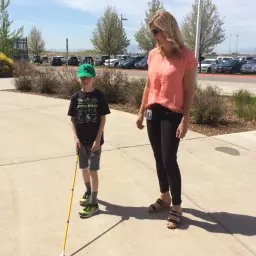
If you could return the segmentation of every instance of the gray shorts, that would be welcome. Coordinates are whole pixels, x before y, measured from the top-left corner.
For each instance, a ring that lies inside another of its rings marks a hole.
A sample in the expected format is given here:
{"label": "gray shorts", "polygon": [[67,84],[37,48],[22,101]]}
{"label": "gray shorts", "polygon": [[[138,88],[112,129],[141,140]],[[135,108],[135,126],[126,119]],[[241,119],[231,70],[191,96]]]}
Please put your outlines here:
{"label": "gray shorts", "polygon": [[79,151],[79,165],[80,169],[83,169],[88,168],[90,172],[91,171],[98,171],[100,168],[100,164],[101,148],[99,151],[93,152],[91,151],[91,147],[81,145],[81,147]]}

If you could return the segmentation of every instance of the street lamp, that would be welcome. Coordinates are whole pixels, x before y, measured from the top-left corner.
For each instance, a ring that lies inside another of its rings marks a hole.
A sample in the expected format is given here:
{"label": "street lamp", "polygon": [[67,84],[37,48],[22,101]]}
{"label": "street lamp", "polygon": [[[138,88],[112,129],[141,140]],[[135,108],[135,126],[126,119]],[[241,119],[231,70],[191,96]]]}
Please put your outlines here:
{"label": "street lamp", "polygon": [[237,34],[236,37],[237,37],[236,46],[236,53],[238,56],[238,44],[239,34]]}
{"label": "street lamp", "polygon": [[123,18],[122,13],[121,16],[121,27],[123,27],[123,21],[128,21],[128,19],[127,18]]}
{"label": "street lamp", "polygon": [[196,38],[195,49],[195,56],[197,61],[199,60],[200,46],[200,42],[201,26],[202,14],[202,10],[203,0],[199,0],[198,3],[198,7],[197,24]]}
{"label": "street lamp", "polygon": [[229,47],[229,56],[231,53],[231,42],[232,34],[230,34]]}

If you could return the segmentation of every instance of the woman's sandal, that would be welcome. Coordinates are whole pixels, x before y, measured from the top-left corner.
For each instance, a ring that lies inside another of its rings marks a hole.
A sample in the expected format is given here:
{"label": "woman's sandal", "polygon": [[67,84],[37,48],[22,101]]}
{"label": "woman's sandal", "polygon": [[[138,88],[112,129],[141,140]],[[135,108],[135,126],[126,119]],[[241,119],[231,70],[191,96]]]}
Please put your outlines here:
{"label": "woman's sandal", "polygon": [[150,213],[155,213],[159,211],[160,210],[165,209],[169,207],[170,207],[171,202],[169,203],[167,203],[160,199],[156,199],[158,200],[153,204],[150,205],[147,210]]}
{"label": "woman's sandal", "polygon": [[[168,229],[176,229],[180,224],[182,216],[182,213],[172,210],[171,209],[169,217],[167,221],[168,221],[167,226]],[[172,217],[172,216],[176,218],[174,220]]]}

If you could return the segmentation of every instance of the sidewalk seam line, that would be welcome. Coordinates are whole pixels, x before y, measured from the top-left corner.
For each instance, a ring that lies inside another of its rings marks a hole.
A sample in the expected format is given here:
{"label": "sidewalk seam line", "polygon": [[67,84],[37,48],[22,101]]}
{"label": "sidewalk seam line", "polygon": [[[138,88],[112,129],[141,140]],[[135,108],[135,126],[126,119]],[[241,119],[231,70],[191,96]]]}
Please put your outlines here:
{"label": "sidewalk seam line", "polygon": [[[184,192],[182,192],[183,196],[193,203],[195,205],[201,210],[209,216],[218,224],[230,235],[240,244],[244,247],[254,255],[256,255],[256,253],[246,244],[238,238],[227,229],[221,222],[216,219],[207,211],[202,207],[198,205],[195,201]],[[152,167],[147,166],[144,162],[142,162],[136,158],[130,155],[126,152],[121,149],[118,149],[121,151],[131,158],[135,160],[137,162],[141,164],[148,169],[156,172],[156,170],[151,168]]]}
{"label": "sidewalk seam line", "polygon": [[194,204],[201,210],[205,213],[213,220],[218,224],[230,235],[239,243],[243,246],[254,255],[256,255],[256,252],[245,243],[238,238],[227,228],[219,221],[213,216],[212,215],[212,214],[202,207],[197,203],[190,197],[185,193],[187,192],[182,192],[183,195],[190,201]]}
{"label": "sidewalk seam line", "polygon": [[230,145],[235,146],[241,149],[247,150],[248,151],[252,151],[250,149],[246,148],[243,147],[235,144],[221,139],[215,137],[211,137],[215,140],[216,140],[226,143]]}

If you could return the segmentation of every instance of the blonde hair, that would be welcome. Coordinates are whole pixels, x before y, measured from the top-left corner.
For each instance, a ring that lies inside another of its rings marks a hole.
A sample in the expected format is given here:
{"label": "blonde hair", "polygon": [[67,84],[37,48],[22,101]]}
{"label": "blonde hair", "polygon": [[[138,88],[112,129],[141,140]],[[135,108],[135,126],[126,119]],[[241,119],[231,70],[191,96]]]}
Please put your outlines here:
{"label": "blonde hair", "polygon": [[[158,11],[154,16],[150,22],[149,25],[150,29],[153,25],[157,28],[164,32],[164,34],[166,37],[167,41],[171,44],[174,49],[172,54],[179,56],[181,55],[181,50],[184,46],[184,40],[182,34],[180,30],[177,22],[174,16],[168,12],[164,11]],[[157,46],[161,54],[163,54],[163,50],[162,47],[157,44]]]}

